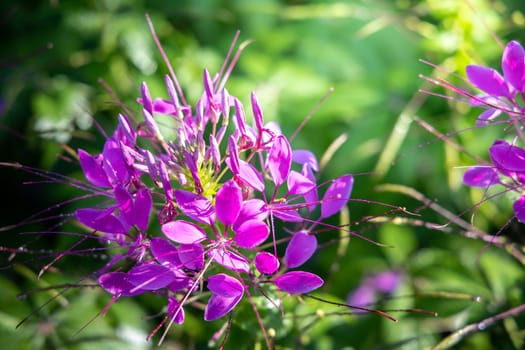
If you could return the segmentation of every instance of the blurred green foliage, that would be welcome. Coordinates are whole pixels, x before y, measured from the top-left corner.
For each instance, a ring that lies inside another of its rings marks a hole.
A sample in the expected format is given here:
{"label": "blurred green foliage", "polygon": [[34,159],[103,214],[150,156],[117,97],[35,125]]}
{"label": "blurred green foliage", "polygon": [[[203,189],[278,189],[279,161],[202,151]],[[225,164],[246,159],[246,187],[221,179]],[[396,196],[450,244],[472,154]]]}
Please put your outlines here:
{"label": "blurred green foliage", "polygon": [[[505,238],[519,249],[523,248],[522,225],[512,224],[498,232],[511,216],[511,201],[504,199],[476,206],[484,194],[461,186],[462,166],[477,163],[468,152],[484,158],[493,139],[505,134],[496,128],[472,129],[477,113],[458,101],[429,97],[418,89],[440,91],[418,78],[419,74],[442,77],[461,85],[465,84],[447,71],[461,74],[468,63],[490,64],[498,68],[502,48],[497,41],[524,40],[525,17],[519,0],[383,0],[253,1],[231,0],[161,1],[129,0],[45,1],[38,3],[27,1],[1,3],[3,43],[1,64],[0,161],[21,163],[80,177],[77,167],[57,154],[67,155],[59,144],[98,150],[104,137],[99,129],[110,133],[122,108],[101,83],[101,79],[131,112],[141,115],[136,100],[142,80],[147,82],[153,95],[165,95],[162,76],[168,72],[148,29],[144,14],[149,13],[188,100],[195,101],[202,92],[202,71],[218,72],[235,32],[240,29],[242,40],[254,40],[244,51],[226,88],[247,104],[252,90],[257,92],[266,120],[277,120],[289,136],[314,109],[315,113],[292,144],[296,148],[309,148],[320,158],[334,139],[346,132],[348,139],[322,171],[323,179],[350,172],[358,175],[353,196],[349,212],[353,223],[376,215],[351,229],[388,247],[380,247],[357,238],[339,239],[336,231],[321,238],[325,244],[309,267],[328,280],[319,296],[340,304],[368,273],[389,269],[402,271],[404,279],[397,293],[377,306],[387,309],[423,309],[438,312],[437,317],[415,312],[393,312],[396,323],[376,315],[350,315],[351,310],[309,299],[283,301],[290,307],[284,317],[270,306],[261,316],[275,332],[276,348],[335,349],[428,349],[455,330],[525,302],[523,283],[525,278],[524,267],[503,248],[465,237],[465,230],[429,206],[401,193],[375,191],[376,184],[398,183],[421,192],[468,225],[474,207],[474,224],[480,229]],[[49,286],[78,282],[89,285],[89,280],[80,280],[97,261],[67,267],[68,258],[38,279],[35,272],[53,258],[25,255],[15,265],[7,253],[1,257],[3,269],[0,278],[0,338],[8,349],[147,349],[155,345],[144,340],[158,321],[163,303],[151,296],[118,301],[105,316],[82,328],[108,304],[110,296],[90,286],[67,288],[63,295]],[[35,178],[3,167],[1,173],[4,202],[0,224],[2,228],[72,196],[70,187],[56,185],[22,186],[21,182]],[[454,349],[519,349],[523,344],[524,316],[510,317],[487,330],[461,339]],[[161,348],[205,348],[222,322],[204,323],[200,312],[188,310],[186,324],[171,328],[169,339]],[[236,312],[226,348],[247,349],[265,346],[249,303]],[[34,250],[66,250],[69,238],[52,236],[35,241],[32,235],[17,235],[15,230],[2,231],[1,247],[16,248],[30,240]],[[414,117],[419,117],[462,147],[458,149],[426,130]],[[392,208],[374,201],[397,207],[394,222],[381,215]],[[439,65],[443,70],[435,70],[420,59]],[[46,230],[45,224],[37,224],[30,231]],[[35,312],[19,328],[14,327],[30,313]],[[316,105],[333,88],[317,110]]]}

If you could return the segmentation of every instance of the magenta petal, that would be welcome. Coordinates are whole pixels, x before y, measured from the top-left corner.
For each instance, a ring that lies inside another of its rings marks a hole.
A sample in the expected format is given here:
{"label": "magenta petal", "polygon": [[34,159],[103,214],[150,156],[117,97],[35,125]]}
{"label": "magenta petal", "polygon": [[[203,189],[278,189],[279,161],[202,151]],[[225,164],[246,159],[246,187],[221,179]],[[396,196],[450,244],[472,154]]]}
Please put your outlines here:
{"label": "magenta petal", "polygon": [[283,135],[279,135],[279,136],[275,138],[271,148],[268,155],[267,165],[271,176],[273,181],[277,187],[281,185],[286,179],[290,171],[292,158],[292,151],[287,139]]}
{"label": "magenta petal", "polygon": [[142,81],[141,88],[141,102],[143,106],[148,112],[153,113],[153,104],[149,90],[146,83]]}
{"label": "magenta petal", "polygon": [[513,207],[514,212],[516,217],[520,222],[525,223],[525,197],[521,196],[519,199],[514,202]]}
{"label": "magenta petal", "polygon": [[[310,205],[308,205],[308,209],[311,213],[317,207],[318,203],[318,194],[317,187],[314,187],[313,189],[303,195],[305,202]],[[305,165],[303,165],[302,170],[302,175],[308,178],[314,183],[316,182],[315,175],[314,177],[313,171],[309,166]]]}
{"label": "magenta petal", "polygon": [[177,299],[173,297],[169,297],[168,300],[167,312],[170,319],[174,319],[175,324],[183,324],[185,319],[185,315],[183,307]]}
{"label": "magenta petal", "polygon": [[204,264],[204,249],[202,245],[196,244],[181,244],[178,251],[179,258],[181,262],[187,269],[194,270],[199,270],[203,268]]}
{"label": "magenta petal", "polygon": [[299,215],[301,214],[298,213],[296,208],[290,208],[290,206],[286,204],[273,204],[272,207],[272,214],[276,217],[286,222],[303,222],[304,218]]}
{"label": "magenta petal", "polygon": [[520,172],[525,172],[525,150],[519,147],[510,144],[505,141],[501,140],[496,140],[493,144],[489,149],[490,157],[497,170],[506,175],[512,175],[509,173]]}
{"label": "magenta petal", "polygon": [[274,273],[278,270],[280,264],[278,258],[274,255],[270,253],[264,251],[259,253],[255,257],[254,262],[257,269],[260,273],[270,275]]}
{"label": "magenta petal", "polygon": [[120,147],[120,143],[112,138],[106,139],[103,152],[103,164],[104,170],[108,177],[110,181],[115,184],[121,183],[125,183],[129,180],[130,174],[128,171],[128,167],[123,153]]}
{"label": "magenta petal", "polygon": [[115,198],[119,207],[120,212],[123,216],[127,223],[131,226],[133,225],[134,217],[134,208],[132,196],[121,186],[119,185],[115,187],[114,192]]}
{"label": "magenta petal", "polygon": [[292,294],[298,294],[307,293],[316,289],[322,286],[324,282],[320,277],[314,274],[308,272],[300,271],[293,271],[284,274],[276,278],[274,281],[278,288],[282,291]]}
{"label": "magenta petal", "polygon": [[160,98],[156,98],[153,102],[153,107],[154,113],[173,115],[176,115],[177,111],[173,103],[170,101]]}
{"label": "magenta petal", "polygon": [[525,51],[521,45],[516,41],[510,41],[506,46],[502,56],[502,68],[504,75],[505,79],[512,84],[515,89],[523,93],[525,89]]}
{"label": "magenta petal", "polygon": [[136,141],[136,133],[134,129],[126,115],[120,114],[119,113],[118,118],[119,122],[118,127],[122,134],[122,138],[125,139],[125,143],[128,145],[134,145]]}
{"label": "magenta petal", "polygon": [[292,159],[293,162],[298,163],[302,165],[306,164],[308,167],[317,172],[319,168],[317,159],[314,154],[310,151],[306,150],[293,150]]}
{"label": "magenta petal", "polygon": [[285,256],[285,263],[288,268],[294,268],[299,266],[306,262],[315,252],[317,248],[317,241],[316,236],[307,234],[303,232],[299,232],[294,234],[288,245],[286,249]]}
{"label": "magenta petal", "polygon": [[392,293],[396,290],[399,285],[401,281],[401,274],[396,271],[384,271],[370,277],[369,283],[379,291],[386,293]]}
{"label": "magenta petal", "polygon": [[233,136],[230,136],[228,140],[228,144],[229,158],[227,158],[227,164],[235,176],[239,176],[238,175],[240,171],[240,166],[239,161],[240,161],[238,153],[237,146],[236,142]]}
{"label": "magenta petal", "polygon": [[179,220],[166,223],[161,228],[162,232],[170,239],[176,242],[184,244],[189,244],[196,243],[200,242],[206,238],[206,234],[204,230],[196,225],[192,223],[183,220]]}
{"label": "magenta petal", "polygon": [[132,296],[140,294],[144,292],[144,290],[135,288],[135,286],[128,282],[127,274],[122,272],[112,272],[101,275],[98,279],[99,284],[109,293],[116,296]]}
{"label": "magenta petal", "polygon": [[234,181],[230,180],[223,184],[223,185],[218,191],[216,195],[216,214],[218,218],[224,225],[231,226],[235,221],[241,209],[242,201],[242,194],[241,190],[237,184]]}
{"label": "magenta petal", "polygon": [[296,171],[291,171],[287,179],[287,184],[289,191],[289,195],[301,194],[305,194],[312,190],[316,188],[316,183],[307,177]]}
{"label": "magenta petal", "polygon": [[498,174],[496,170],[490,167],[481,166],[477,166],[469,169],[464,173],[463,178],[463,183],[468,186],[477,187],[481,187],[485,188],[499,183],[499,178]]}
{"label": "magenta petal", "polygon": [[207,321],[211,321],[219,318],[225,315],[233,309],[238,304],[242,297],[244,292],[244,287],[238,280],[230,276],[223,274],[218,274],[209,277],[207,286],[209,290],[213,292],[213,293],[209,300],[205,310],[204,319]]}
{"label": "magenta petal", "polygon": [[151,239],[150,243],[150,247],[151,253],[156,260],[162,265],[169,267],[171,269],[177,269],[181,268],[182,264],[178,256],[178,252],[177,248],[170,243],[170,242],[162,238],[156,237]]}
{"label": "magenta petal", "polygon": [[264,120],[262,110],[258,102],[255,92],[251,92],[251,103],[254,119],[255,125],[259,133],[261,133],[263,129],[264,125]]}
{"label": "magenta petal", "polygon": [[102,155],[92,156],[88,153],[82,149],[78,149],[78,154],[81,167],[86,179],[96,186],[105,187],[110,187],[111,184],[106,174],[102,165]]}
{"label": "magenta petal", "polygon": [[239,271],[248,273],[250,270],[250,266],[248,262],[245,258],[227,250],[222,248],[212,249],[209,251],[209,255],[212,260],[220,264],[230,270],[235,271]]}
{"label": "magenta petal", "polygon": [[[352,306],[363,307],[367,307],[373,306],[376,300],[376,290],[372,287],[367,285],[363,285],[356,289],[347,297],[347,301],[348,305]],[[363,312],[363,310],[356,310],[353,312],[359,313]]]}
{"label": "magenta petal", "polygon": [[487,125],[496,118],[502,113],[501,110],[495,108],[491,108],[486,110],[480,114],[476,121],[476,126],[482,126]]}
{"label": "magenta petal", "polygon": [[262,221],[266,219],[268,215],[268,211],[266,207],[266,203],[261,199],[253,198],[243,202],[240,212],[233,226],[233,230],[236,231],[239,226],[246,221],[252,219]]}
{"label": "magenta petal", "polygon": [[135,194],[134,205],[134,211],[135,217],[133,222],[137,226],[142,230],[146,231],[148,227],[151,209],[153,204],[151,195],[148,189],[142,188]]}
{"label": "magenta petal", "polygon": [[474,65],[470,65],[466,67],[466,72],[470,82],[476,87],[490,95],[501,97],[510,97],[510,92],[507,84],[503,77],[494,69],[482,66]]}
{"label": "magenta petal", "polygon": [[240,225],[235,232],[235,237],[234,239],[238,246],[242,248],[252,248],[264,242],[268,238],[269,234],[269,228],[264,222],[256,220],[248,220]]}
{"label": "magenta petal", "polygon": [[176,190],[174,194],[177,204],[184,214],[193,219],[200,222],[208,224],[212,224],[215,220],[215,212],[213,207],[211,203],[207,198],[188,191],[180,190]]}
{"label": "magenta petal", "polygon": [[120,220],[112,214],[113,208],[100,210],[101,209],[84,208],[86,209],[79,209],[75,211],[75,215],[78,220],[83,224],[90,228],[101,232],[121,234],[127,233],[126,229]]}
{"label": "magenta petal", "polygon": [[250,164],[242,160],[239,160],[239,172],[238,177],[247,185],[260,192],[264,192],[264,181],[262,176],[256,168]]}
{"label": "magenta petal", "polygon": [[325,193],[321,206],[321,218],[326,218],[331,216],[335,214],[341,210],[347,203],[350,197],[353,185],[354,180],[352,174],[348,174],[340,177],[334,180]]}
{"label": "magenta petal", "polygon": [[168,267],[151,263],[146,264],[138,265],[132,268],[128,273],[128,280],[136,289],[155,290],[165,287],[175,280],[175,276]]}
{"label": "magenta petal", "polygon": [[205,309],[204,316],[204,321],[212,321],[222,317],[232,310],[238,304],[242,297],[242,294],[238,296],[234,297],[226,297],[216,294],[212,294]]}
{"label": "magenta petal", "polygon": [[229,297],[235,297],[244,292],[244,288],[242,284],[235,278],[223,273],[220,273],[215,275],[210,276],[207,281],[207,288],[214,293],[222,296]]}

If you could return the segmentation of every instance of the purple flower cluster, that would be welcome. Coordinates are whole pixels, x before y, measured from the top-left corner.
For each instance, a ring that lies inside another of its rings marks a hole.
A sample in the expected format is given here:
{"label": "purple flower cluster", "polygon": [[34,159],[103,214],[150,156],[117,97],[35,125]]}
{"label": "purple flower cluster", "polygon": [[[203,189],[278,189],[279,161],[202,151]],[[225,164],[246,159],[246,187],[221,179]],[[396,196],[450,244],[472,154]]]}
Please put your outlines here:
{"label": "purple flower cluster", "polygon": [[497,184],[502,185],[511,192],[517,193],[518,197],[515,201],[513,207],[516,218],[521,222],[525,223],[525,197],[523,193],[525,182],[525,150],[515,144],[521,139],[523,117],[525,112],[524,102],[525,94],[525,51],[521,44],[515,41],[510,41],[506,46],[504,50],[501,63],[503,75],[493,68],[476,65],[467,65],[466,72],[469,82],[483,92],[477,95],[471,95],[454,87],[448,86],[463,95],[469,96],[471,105],[484,107],[485,111],[480,114],[475,125],[482,126],[494,123],[495,119],[504,113],[510,117],[508,121],[515,126],[516,133],[510,142],[503,140],[497,140],[489,147],[489,152],[491,163],[477,165],[472,167],[464,173],[463,183],[469,186],[487,188]]}
{"label": "purple flower cluster", "polygon": [[487,188],[496,184],[500,184],[509,190],[518,193],[518,198],[514,201],[513,208],[516,217],[520,222],[525,223],[525,195],[522,193],[525,185],[525,149],[514,145],[502,140],[496,140],[489,149],[489,155],[493,165],[480,165],[473,167],[466,171],[463,177],[463,181],[467,186]]}
{"label": "purple flower cluster", "polygon": [[477,118],[477,125],[485,125],[491,122],[503,113],[509,115],[511,119],[516,121],[521,122],[525,110],[523,105],[523,101],[525,89],[525,51],[521,44],[515,41],[511,41],[506,46],[503,53],[501,65],[502,66],[503,76],[495,69],[488,67],[476,65],[469,65],[466,69],[467,77],[472,84],[484,93],[471,97],[471,105],[484,107],[487,109]]}
{"label": "purple flower cluster", "polygon": [[[116,130],[106,141],[101,153],[95,155],[79,148],[78,155],[84,175],[92,186],[92,191],[103,199],[98,205],[76,210],[75,217],[103,242],[119,251],[98,273],[98,281],[101,287],[113,296],[113,301],[121,297],[130,297],[145,293],[154,293],[166,298],[168,323],[184,323],[184,307],[195,301],[205,304],[204,319],[210,321],[220,318],[231,312],[242,299],[260,291],[265,296],[275,295],[277,291],[290,294],[308,293],[322,286],[324,279],[312,273],[295,269],[301,266],[316,252],[318,243],[314,230],[323,220],[336,214],[347,205],[353,186],[353,175],[344,175],[331,181],[321,195],[316,179],[318,163],[313,153],[307,150],[294,150],[276,123],[265,123],[261,107],[254,92],[250,97],[254,126],[248,125],[243,103],[224,88],[226,78],[218,74],[213,78],[204,70],[204,92],[194,106],[187,104],[175,77],[165,76],[168,99],[151,97],[146,83],[142,84],[139,102],[142,107],[143,122],[135,123],[126,115],[119,115]],[[279,228],[284,223],[295,223],[294,231],[283,234]],[[283,239],[288,244],[281,257],[278,253],[277,238]],[[160,224],[151,219],[156,215]]]}

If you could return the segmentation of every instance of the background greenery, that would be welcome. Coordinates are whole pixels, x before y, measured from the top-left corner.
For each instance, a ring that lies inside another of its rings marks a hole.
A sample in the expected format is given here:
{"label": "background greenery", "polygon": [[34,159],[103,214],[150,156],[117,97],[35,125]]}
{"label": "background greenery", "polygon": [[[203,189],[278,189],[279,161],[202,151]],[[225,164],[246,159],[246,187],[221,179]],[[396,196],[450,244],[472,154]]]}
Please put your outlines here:
{"label": "background greenery", "polygon": [[[353,197],[349,207],[353,230],[394,248],[382,248],[359,239],[341,240],[337,232],[325,234],[323,247],[308,268],[324,276],[328,282],[318,296],[342,303],[369,273],[386,270],[401,271],[404,280],[394,295],[378,305],[387,309],[423,308],[440,314],[436,317],[413,312],[393,312],[398,324],[376,315],[348,315],[348,310],[306,299],[303,304],[289,301],[291,310],[283,320],[268,313],[268,325],[277,329],[276,348],[337,349],[420,349],[434,346],[453,331],[524,303],[524,267],[504,249],[465,236],[465,230],[408,195],[377,190],[377,184],[396,183],[417,190],[467,224],[471,219],[483,231],[503,237],[523,251],[523,226],[512,222],[500,232],[511,216],[511,199],[501,195],[495,202],[475,206],[484,194],[461,186],[462,166],[477,163],[469,153],[486,158],[488,145],[506,133],[498,128],[472,129],[477,113],[464,104],[422,94],[419,89],[443,92],[418,77],[436,75],[464,84],[446,71],[462,74],[467,63],[498,65],[502,49],[493,35],[504,41],[525,39],[525,21],[521,0],[452,0],[244,1],[240,0],[152,1],[139,0],[73,1],[48,0],[37,4],[33,1],[1,2],[3,39],[0,67],[0,161],[16,162],[81,177],[75,164],[66,160],[67,152],[61,145],[98,150],[103,139],[94,124],[111,133],[121,109],[100,83],[101,78],[129,108],[137,113],[140,81],[147,81],[153,95],[164,95],[163,76],[167,71],[148,30],[144,14],[149,13],[189,101],[194,102],[202,92],[202,70],[218,71],[236,30],[241,31],[241,40],[254,39],[243,53],[226,88],[248,105],[250,91],[256,91],[267,120],[276,120],[290,136],[332,86],[334,90],[294,140],[293,147],[311,149],[319,158],[335,138],[344,133],[349,137],[321,173],[325,179],[347,173],[357,174]],[[76,286],[57,296],[58,289],[45,287],[76,282],[103,262],[93,253],[82,259],[64,259],[38,280],[38,270],[53,259],[51,251],[67,250],[72,237],[29,234],[49,228],[49,222],[1,231],[2,271],[0,278],[0,337],[5,348],[14,349],[147,349],[155,345],[143,341],[157,322],[162,303],[153,298],[122,299],[106,315],[75,334],[109,302],[109,296],[97,288]],[[38,179],[23,172],[2,167],[0,226],[4,228],[72,196],[70,187],[50,184],[25,186],[21,183]],[[518,349],[523,347],[524,316],[510,317],[488,329],[462,337],[454,349]],[[189,312],[185,325],[173,327],[162,349],[204,348],[222,322],[203,323],[201,312]],[[249,307],[237,311],[226,348],[259,348],[264,345]],[[464,148],[456,148],[421,127],[420,118]],[[391,208],[373,202],[383,202],[419,215],[409,215],[398,210],[387,219],[381,215]],[[34,253],[11,255],[10,248],[27,247]],[[424,59],[445,68],[437,73],[419,59]],[[430,230],[428,223],[449,224]],[[18,329],[15,325],[34,312]]]}

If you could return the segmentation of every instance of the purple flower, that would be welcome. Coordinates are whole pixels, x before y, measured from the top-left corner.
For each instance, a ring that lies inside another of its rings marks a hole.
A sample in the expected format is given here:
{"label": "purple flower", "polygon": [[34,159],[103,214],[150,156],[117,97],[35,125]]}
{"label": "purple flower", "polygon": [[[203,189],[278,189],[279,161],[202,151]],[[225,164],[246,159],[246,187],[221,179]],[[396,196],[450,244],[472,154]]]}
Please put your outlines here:
{"label": "purple flower", "polygon": [[[87,191],[89,206],[78,209],[73,213],[76,220],[92,232],[95,238],[105,244],[110,257],[105,266],[96,272],[99,286],[112,296],[112,301],[147,293],[165,299],[166,316],[153,333],[167,322],[168,326],[184,323],[185,309],[190,305],[204,305],[204,320],[213,321],[234,312],[237,305],[248,302],[257,307],[252,293],[274,299],[276,289],[281,294],[296,294],[309,293],[321,287],[324,282],[320,276],[306,271],[295,270],[313,257],[318,248],[316,227],[333,228],[322,221],[337,214],[348,204],[355,179],[350,173],[329,181],[321,199],[319,194],[325,187],[317,184],[316,174],[320,169],[315,155],[307,149],[295,150],[276,122],[264,122],[262,108],[254,92],[250,96],[253,124],[248,123],[242,101],[225,90],[225,84],[238,55],[234,55],[234,61],[214,76],[204,69],[202,95],[193,105],[188,103],[174,74],[164,78],[169,99],[152,96],[146,82],[141,82],[138,106],[142,112],[142,122],[120,114],[114,131],[105,141],[100,153],[91,154],[78,148],[78,160],[86,181],[73,182],[76,187]],[[281,228],[287,222],[296,225],[293,229]],[[151,224],[155,214],[161,226]],[[284,241],[288,243],[285,249],[276,246]],[[269,305],[278,305],[277,300],[270,300]],[[168,129],[172,131],[169,137],[163,132]],[[163,114],[162,125],[158,119]],[[242,299],[245,293],[251,297]]]}
{"label": "purple flower", "polygon": [[463,177],[463,183],[469,186],[487,188],[496,184],[500,184],[512,191],[520,194],[520,196],[514,203],[513,207],[516,218],[521,222],[525,222],[525,212],[523,208],[523,197],[521,194],[525,185],[525,149],[519,147],[511,144],[503,140],[496,140],[489,149],[489,153],[492,164],[491,166],[485,165],[475,166],[466,171]]}
{"label": "purple flower", "polygon": [[424,78],[432,83],[446,88],[466,98],[472,106],[485,108],[486,110],[480,114],[475,125],[482,126],[487,125],[494,122],[496,118],[503,114],[509,115],[509,122],[522,122],[525,111],[521,102],[523,99],[525,91],[525,51],[520,43],[516,41],[510,41],[504,49],[501,61],[501,67],[503,75],[494,68],[473,64],[466,66],[466,73],[468,80],[473,86],[482,92],[478,94],[472,93],[441,79]]}
{"label": "purple flower", "polygon": [[[363,278],[360,285],[348,295],[347,300],[348,305],[359,307],[372,307],[377,301],[379,295],[391,295],[397,290],[402,280],[402,276],[400,272],[394,271],[383,271],[378,273],[369,275]],[[358,313],[364,312],[360,310],[355,311]]]}

